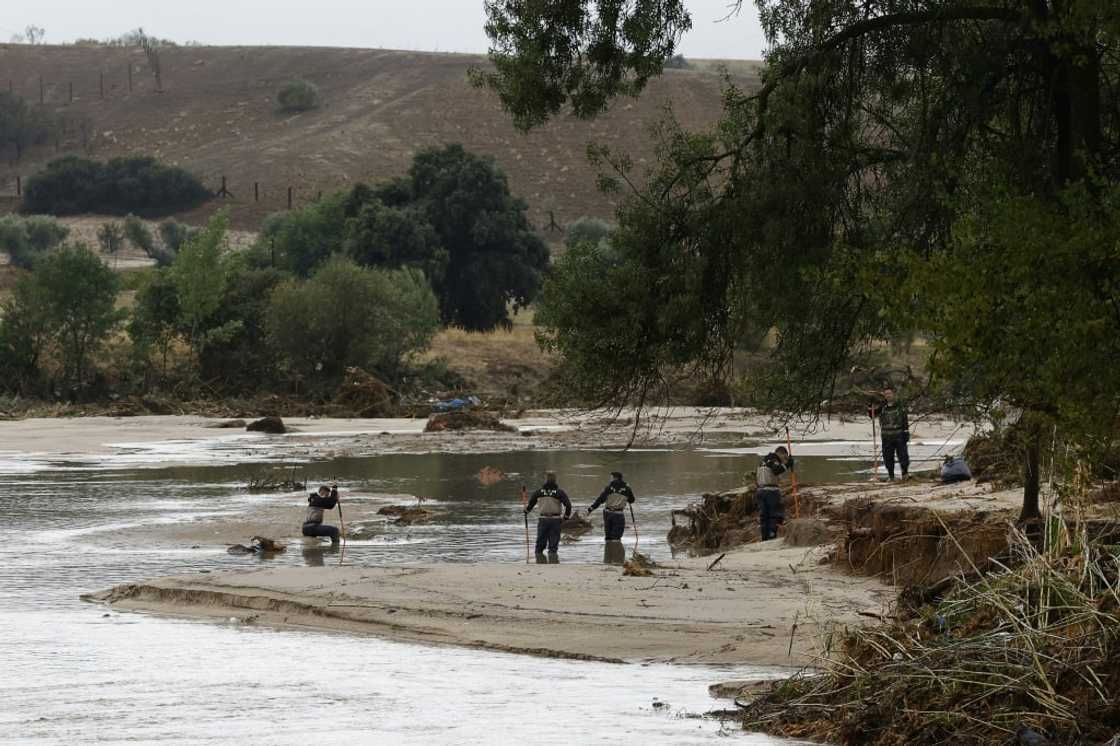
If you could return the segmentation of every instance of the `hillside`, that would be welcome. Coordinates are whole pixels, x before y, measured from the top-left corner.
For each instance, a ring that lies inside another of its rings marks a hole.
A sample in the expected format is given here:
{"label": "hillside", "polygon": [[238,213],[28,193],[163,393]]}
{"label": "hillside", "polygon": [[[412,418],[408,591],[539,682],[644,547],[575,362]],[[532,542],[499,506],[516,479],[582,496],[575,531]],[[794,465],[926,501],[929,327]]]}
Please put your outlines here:
{"label": "hillside", "polygon": [[[471,88],[465,76],[469,66],[486,64],[479,56],[356,49],[259,47],[179,47],[161,52],[163,92],[158,92],[148,62],[140,49],[0,45],[0,84],[36,103],[40,100],[40,77],[44,104],[67,118],[70,130],[62,142],[36,148],[14,164],[8,152],[0,169],[0,192],[8,209],[14,204],[15,176],[27,176],[59,153],[85,153],[101,158],[125,154],[151,154],[195,172],[216,190],[224,174],[235,198],[227,200],[236,226],[253,229],[265,214],[286,207],[289,185],[296,205],[357,181],[379,181],[404,172],[416,148],[453,141],[494,157],[510,177],[513,190],[528,201],[535,226],[548,229],[551,210],[561,225],[582,215],[610,217],[614,206],[595,190],[595,172],[586,161],[587,143],[594,141],[628,151],[639,166],[653,153],[649,129],[669,104],[686,127],[703,127],[719,114],[721,79],[709,63],[694,70],[669,70],[639,99],[619,100],[609,115],[590,123],[563,118],[527,136],[516,131],[491,94]],[[278,114],[273,98],[280,85],[294,77],[309,80],[320,88],[324,105],[315,111],[294,115]],[[735,65],[741,83],[750,85],[752,65]],[[260,183],[260,202],[254,201],[254,182]]]}

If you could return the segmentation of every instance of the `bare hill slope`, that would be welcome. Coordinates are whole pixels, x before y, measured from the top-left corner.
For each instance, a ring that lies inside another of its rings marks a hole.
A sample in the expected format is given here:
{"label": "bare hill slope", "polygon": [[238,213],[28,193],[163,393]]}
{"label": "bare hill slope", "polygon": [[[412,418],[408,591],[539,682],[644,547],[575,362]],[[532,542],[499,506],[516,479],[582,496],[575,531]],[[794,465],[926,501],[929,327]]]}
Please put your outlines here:
{"label": "bare hill slope", "polygon": [[[549,224],[549,210],[563,224],[582,215],[610,216],[614,207],[595,189],[595,174],[585,158],[587,143],[596,141],[629,151],[638,165],[653,152],[649,128],[670,104],[684,124],[698,128],[714,121],[720,111],[720,77],[708,70],[670,70],[638,100],[619,100],[610,114],[590,124],[564,118],[526,136],[517,132],[492,95],[471,88],[466,78],[467,67],[486,63],[476,56],[357,49],[258,47],[183,47],[164,50],[161,57],[163,93],[157,91],[149,63],[139,49],[0,45],[0,84],[33,102],[40,101],[69,119],[69,132],[59,143],[37,148],[13,164],[9,152],[0,168],[0,194],[14,196],[16,175],[28,176],[56,154],[85,152],[99,158],[125,154],[151,154],[194,171],[216,190],[224,174],[235,198],[228,200],[237,226],[253,228],[265,214],[286,207],[289,185],[297,206],[324,192],[361,180],[376,182],[404,172],[416,148],[453,141],[494,157],[510,176],[513,191],[529,201],[533,223],[543,231]],[[297,77],[317,84],[324,100],[320,109],[292,116],[279,113],[273,100],[280,85]],[[260,184],[260,202],[254,199],[254,181]]]}

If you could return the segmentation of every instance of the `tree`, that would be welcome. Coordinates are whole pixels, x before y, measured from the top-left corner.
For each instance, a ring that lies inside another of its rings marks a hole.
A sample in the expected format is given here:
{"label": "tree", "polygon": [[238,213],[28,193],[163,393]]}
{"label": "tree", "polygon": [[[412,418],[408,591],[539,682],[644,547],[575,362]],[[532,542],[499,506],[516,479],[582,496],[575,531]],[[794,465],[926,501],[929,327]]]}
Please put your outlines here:
{"label": "tree", "polygon": [[221,306],[230,278],[230,265],[227,254],[228,246],[226,237],[228,218],[225,212],[219,212],[197,236],[185,244],[170,268],[170,276],[178,297],[181,326],[197,362],[201,359],[207,345],[220,341],[236,332],[236,323],[217,325],[211,323]]}
{"label": "tree", "polygon": [[527,218],[525,203],[511,195],[505,175],[491,160],[468,152],[460,144],[421,150],[415,156],[406,181],[391,186],[392,193],[408,195],[409,204],[425,213],[448,257],[445,279],[433,283],[438,297],[444,322],[472,331],[483,331],[512,325],[507,308],[512,305],[515,311],[529,304],[536,294],[549,259],[547,247],[532,231]]}
{"label": "tree", "polygon": [[197,235],[198,229],[170,219],[160,223],[158,227],[159,234],[163,243],[172,256],[178,253],[182,246]]}
{"label": "tree", "polygon": [[277,94],[277,103],[281,111],[287,113],[295,113],[308,111],[317,108],[320,103],[319,89],[311,83],[303,80],[294,80],[286,83]]}
{"label": "tree", "polygon": [[[1032,348],[1004,332],[1005,308],[1030,310],[1016,326],[1036,340],[1052,315],[1039,300],[1060,287],[1073,308],[1089,313],[1091,303],[1116,306],[1116,262],[1093,265],[1081,254],[1069,276],[1032,278],[1026,291],[991,276],[999,265],[1021,269],[1038,257],[1038,244],[1021,231],[995,230],[1028,204],[1048,221],[1037,229],[1067,248],[1110,225],[1111,195],[1120,171],[1120,5],[1104,0],[951,0],[822,4],[808,0],[758,0],[760,16],[770,44],[760,89],[747,92],[728,86],[723,120],[709,132],[687,132],[669,120],[659,129],[659,161],[643,184],[637,184],[623,155],[596,148],[607,188],[633,184],[612,243],[628,271],[645,275],[645,291],[623,309],[631,323],[619,326],[621,343],[598,350],[603,374],[593,387],[604,396],[643,401],[676,368],[689,365],[725,375],[744,327],[776,327],[779,345],[753,384],[771,407],[789,412],[819,413],[841,375],[872,341],[922,330],[941,353],[932,367],[976,405],[996,397],[1027,410],[1027,420],[1062,426],[1076,443],[1112,418],[1120,398],[1120,380],[1093,354],[1060,361],[1058,348]],[[487,6],[495,71],[475,78],[494,88],[521,127],[538,124],[568,105],[579,117],[599,114],[613,94],[634,92],[670,58],[687,21],[683,0],[640,0],[622,9],[579,0],[545,4],[492,0]],[[961,294],[930,288],[949,260],[965,265],[949,275],[979,295],[975,303],[1000,313],[955,313]],[[1039,427],[1025,454],[1024,520],[1037,517]],[[587,319],[565,318],[572,327],[546,329],[546,340],[577,356],[580,350],[567,342]],[[1075,335],[1079,347],[1120,329],[1120,318],[1089,314],[1099,328]],[[975,256],[966,247],[984,247],[983,285],[961,279]],[[1062,375],[1092,378],[1090,390],[1070,385],[1058,385]],[[1046,383],[1028,388],[1011,384],[1013,378]],[[1062,318],[1080,330],[1085,319]],[[1094,413],[1070,420],[1061,413]],[[986,211],[995,223],[975,219]]]}
{"label": "tree", "polygon": [[25,280],[32,295],[38,296],[42,304],[40,317],[51,334],[55,335],[60,349],[64,381],[79,389],[86,384],[90,357],[122,319],[122,313],[115,308],[119,286],[117,277],[96,254],[80,243],[64,246],[44,257]]}
{"label": "tree", "polygon": [[168,361],[172,347],[179,334],[181,312],[177,287],[168,270],[160,268],[147,280],[137,293],[128,329],[128,333],[133,343],[134,353],[143,366],[146,380],[153,364],[153,353],[158,356],[160,381],[165,381],[168,374]]}
{"label": "tree", "polygon": [[102,224],[98,230],[97,235],[98,241],[103,251],[108,254],[116,257],[118,251],[123,248],[126,236],[123,226],[118,222],[114,221],[110,221]]}
{"label": "tree", "polygon": [[438,235],[422,210],[414,207],[392,207],[374,200],[361,205],[355,217],[348,219],[344,247],[347,255],[360,264],[368,266],[397,268],[407,266],[420,268],[433,284],[444,284],[449,255],[442,245]]}
{"label": "tree", "polygon": [[153,158],[138,156],[115,158],[103,163],[72,156],[66,156],[48,163],[45,169],[29,178],[24,191],[23,208],[24,212],[64,215],[92,212],[115,214],[136,213],[149,216],[162,215],[199,206],[212,195],[195,177],[181,168],[162,165]]}
{"label": "tree", "polygon": [[272,339],[288,360],[293,370],[306,380],[337,381],[349,366],[377,372],[391,379],[396,377],[402,363],[411,355],[426,348],[439,327],[438,304],[423,275],[414,269],[392,271],[360,267],[344,257],[333,257],[307,281],[291,280],[283,284],[273,293],[268,314],[268,328]]}
{"label": "tree", "polygon": [[10,263],[14,266],[30,270],[38,260],[62,242],[69,234],[70,229],[53,219],[42,216],[23,217],[15,216],[0,217],[0,249],[8,253]]}
{"label": "tree", "polygon": [[48,142],[52,135],[56,135],[60,128],[58,120],[48,110],[31,106],[22,98],[4,90],[0,95],[0,145],[14,148],[16,160],[20,159],[25,149],[33,145],[40,145]]}
{"label": "tree", "polygon": [[346,235],[346,216],[344,210],[345,193],[338,193],[326,196],[317,203],[269,218],[263,227],[258,243],[258,252],[275,258],[276,266],[286,269],[302,277],[307,277],[330,256],[341,251]]}
{"label": "tree", "polygon": [[34,25],[28,25],[25,30],[24,37],[28,44],[34,45],[41,44],[45,36],[46,31],[43,27]]}

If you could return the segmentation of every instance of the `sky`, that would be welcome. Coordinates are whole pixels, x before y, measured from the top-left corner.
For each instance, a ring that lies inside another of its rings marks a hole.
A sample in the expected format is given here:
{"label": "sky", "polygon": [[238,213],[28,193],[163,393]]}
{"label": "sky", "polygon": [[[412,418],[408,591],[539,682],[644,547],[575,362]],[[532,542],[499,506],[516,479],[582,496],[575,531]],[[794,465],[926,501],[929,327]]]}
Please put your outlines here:
{"label": "sky", "polygon": [[[0,16],[0,41],[6,41],[30,24],[46,29],[45,43],[67,43],[79,38],[109,38],[141,26],[149,34],[181,42],[192,41],[213,45],[297,45],[384,48],[450,52],[486,52],[487,41],[482,29],[484,18],[481,0],[216,0],[7,0]],[[722,21],[729,14],[728,0],[685,0],[693,18],[693,29],[682,41],[680,50],[686,57],[709,58],[760,59],[764,42],[755,8],[751,1],[744,2],[741,14]]]}

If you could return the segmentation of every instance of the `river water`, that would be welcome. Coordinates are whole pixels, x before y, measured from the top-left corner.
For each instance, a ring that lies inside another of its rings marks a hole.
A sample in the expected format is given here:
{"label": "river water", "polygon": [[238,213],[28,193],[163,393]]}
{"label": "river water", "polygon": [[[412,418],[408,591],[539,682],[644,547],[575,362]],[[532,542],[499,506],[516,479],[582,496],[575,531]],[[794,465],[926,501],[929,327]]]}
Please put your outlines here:
{"label": "river water", "polygon": [[[216,460],[169,446],[162,455],[39,462],[10,453],[0,460],[0,503],[7,528],[0,557],[0,743],[288,743],[489,744],[563,738],[572,743],[707,743],[729,737],[738,744],[778,743],[696,715],[727,704],[708,698],[707,685],[724,679],[778,676],[782,671],[741,667],[599,664],[390,642],[370,637],[170,619],[141,614],[123,614],[77,600],[80,594],[154,576],[249,566],[259,560],[228,555],[219,547],[147,544],[129,535],[132,527],[243,513],[267,505],[293,505],[293,527],[300,519],[300,495],[244,493],[245,462],[268,461],[255,441]],[[545,469],[555,469],[578,507],[585,507],[615,469],[623,471],[637,492],[642,551],[666,559],[669,512],[703,492],[738,486],[757,461],[753,449],[717,448],[615,452],[586,450],[467,454],[402,454],[312,462],[298,467],[310,480],[338,479],[351,501],[397,494],[423,495],[447,516],[429,525],[387,530],[373,540],[349,543],[346,563],[523,561],[524,547],[516,489],[521,478],[533,485]],[[847,478],[865,468],[853,444],[831,443],[800,459],[803,481]],[[562,562],[601,562],[602,541],[596,533],[561,548]],[[483,465],[502,469],[514,479],[482,487],[476,476]],[[315,564],[322,556],[289,551],[271,562]]]}

